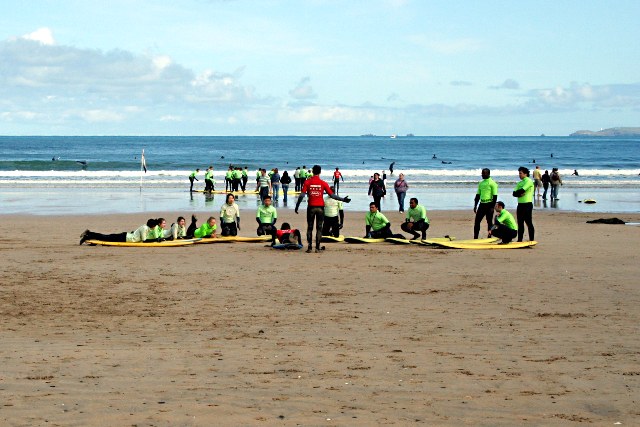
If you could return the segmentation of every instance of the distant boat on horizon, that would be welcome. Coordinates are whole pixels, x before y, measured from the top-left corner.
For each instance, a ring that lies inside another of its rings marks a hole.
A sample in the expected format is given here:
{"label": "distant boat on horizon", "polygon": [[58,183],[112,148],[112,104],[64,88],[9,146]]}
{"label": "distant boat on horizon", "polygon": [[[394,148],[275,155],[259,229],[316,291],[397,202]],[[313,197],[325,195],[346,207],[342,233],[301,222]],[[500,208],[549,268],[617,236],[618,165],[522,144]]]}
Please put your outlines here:
{"label": "distant boat on horizon", "polygon": [[396,139],[397,137],[397,135],[395,134],[393,134],[389,137],[392,139]]}

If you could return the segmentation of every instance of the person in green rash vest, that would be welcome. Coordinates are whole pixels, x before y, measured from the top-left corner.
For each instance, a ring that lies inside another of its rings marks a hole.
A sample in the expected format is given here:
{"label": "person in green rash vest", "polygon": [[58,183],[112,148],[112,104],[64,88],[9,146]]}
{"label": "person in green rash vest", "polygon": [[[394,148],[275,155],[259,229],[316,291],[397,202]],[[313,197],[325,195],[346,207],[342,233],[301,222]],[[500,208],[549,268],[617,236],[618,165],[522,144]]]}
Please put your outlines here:
{"label": "person in green rash vest", "polygon": [[232,172],[232,189],[235,193],[236,192],[240,190],[240,188],[242,177],[242,170],[240,167],[236,167]]}
{"label": "person in green rash vest", "polygon": [[157,220],[158,224],[154,227],[150,229],[147,239],[150,240],[161,241],[166,240],[165,235],[166,220],[163,218],[158,218]]}
{"label": "person in green rash vest", "polygon": [[198,167],[196,170],[189,175],[190,187],[190,192],[193,192],[194,179],[196,181],[198,181],[197,177],[196,177],[200,170]]}
{"label": "person in green rash vest", "polygon": [[214,191],[213,170],[213,166],[209,166],[209,167],[205,173],[205,190],[203,191],[210,193]]}
{"label": "person in green rash vest", "polygon": [[474,239],[478,239],[481,223],[483,218],[486,218],[487,225],[487,229],[492,228],[494,206],[497,200],[498,186],[496,182],[490,177],[490,169],[484,168],[481,173],[483,179],[479,182],[477,192],[475,196],[473,210],[475,214],[474,233]]}
{"label": "person in green rash vest", "polygon": [[502,201],[498,201],[495,205],[495,211],[497,215],[495,218],[495,225],[488,231],[488,237],[495,237],[500,238],[502,244],[506,244],[512,241],[518,235],[518,226],[512,214],[505,209],[505,205]]}
{"label": "person in green rash vest", "polygon": [[235,198],[233,194],[229,193],[226,197],[226,202],[221,207],[220,211],[221,233],[222,236],[236,236],[238,231],[240,228],[240,214],[238,205],[235,202]]}
{"label": "person in green rash vest", "polygon": [[151,230],[155,229],[159,223],[158,219],[152,218],[147,220],[146,224],[139,227],[134,231],[110,234],[106,234],[94,232],[87,229],[81,234],[80,245],[81,245],[88,240],[96,240],[112,242],[127,242],[131,243],[150,242],[155,242],[159,239],[149,239]]}
{"label": "person in green rash vest", "polygon": [[196,229],[194,233],[194,237],[199,238],[216,238],[216,228],[217,230],[216,219],[210,216],[206,223],[202,224],[199,228]]}
{"label": "person in green rash vest", "polygon": [[[272,202],[271,198],[268,194],[263,200],[263,204],[258,207],[256,213],[256,222],[258,223],[257,234],[258,236],[267,235],[274,236],[277,230],[275,226],[278,217],[276,209],[272,206],[271,202]],[[263,169],[264,175],[267,173]]]}
{"label": "person in green rash vest", "polygon": [[242,192],[245,192],[246,190],[246,186],[248,179],[248,168],[249,167],[245,166],[241,173],[241,186]]}
{"label": "person in green rash vest", "polygon": [[230,165],[228,169],[225,174],[225,191],[227,192],[232,191],[233,171],[234,173],[233,167]]}
{"label": "person in green rash vest", "polygon": [[426,233],[429,227],[429,220],[426,213],[426,208],[418,203],[418,198],[410,198],[409,209],[406,213],[405,223],[401,224],[401,229],[413,236],[412,240],[418,239],[419,235],[417,231],[421,231],[421,238],[422,240],[426,239]]}
{"label": "person in green rash vest", "polygon": [[308,176],[307,172],[306,165],[303,165],[299,172],[300,188],[298,191],[300,191],[306,180]]}
{"label": "person in green rash vest", "polygon": [[381,238],[394,237],[393,233],[391,232],[389,220],[379,211],[375,203],[371,201],[369,211],[365,216],[366,231],[365,238]]}
{"label": "person in green rash vest", "polygon": [[524,233],[524,225],[527,225],[529,240],[533,242],[535,230],[532,219],[533,205],[534,185],[533,181],[529,178],[529,169],[525,167],[519,167],[518,173],[521,180],[517,184],[513,192],[513,196],[518,198],[517,212],[516,210],[518,226],[518,242],[522,242]]}

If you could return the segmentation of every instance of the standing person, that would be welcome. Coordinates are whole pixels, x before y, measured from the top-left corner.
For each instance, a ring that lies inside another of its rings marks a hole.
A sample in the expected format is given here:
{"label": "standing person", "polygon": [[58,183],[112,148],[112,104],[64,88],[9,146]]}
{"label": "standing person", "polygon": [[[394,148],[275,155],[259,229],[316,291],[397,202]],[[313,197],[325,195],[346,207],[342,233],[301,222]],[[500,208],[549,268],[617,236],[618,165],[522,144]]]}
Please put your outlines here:
{"label": "standing person", "polygon": [[553,168],[550,176],[551,192],[551,200],[559,200],[558,196],[559,186],[563,185],[561,177],[558,171],[558,168]]}
{"label": "standing person", "polygon": [[225,203],[221,207],[220,212],[221,234],[223,236],[237,236],[237,233],[240,228],[240,214],[238,205],[235,202],[235,197],[232,193],[227,194]]}
{"label": "standing person", "polygon": [[267,194],[262,203],[257,209],[256,214],[256,220],[258,224],[257,234],[258,236],[269,235],[273,237],[276,233],[276,229],[275,224],[277,220],[277,210],[271,204],[272,201],[270,196]]}
{"label": "standing person", "polygon": [[502,201],[498,201],[495,206],[495,212],[498,214],[495,219],[495,225],[488,231],[488,237],[495,237],[500,238],[502,244],[506,244],[512,241],[518,235],[518,227],[514,218],[505,208],[505,205]]}
{"label": "standing person", "polygon": [[390,175],[393,175],[394,168],[395,162],[395,161],[393,162],[389,165]]}
{"label": "standing person", "polygon": [[266,169],[261,169],[260,174],[257,180],[257,187],[256,189],[259,193],[262,203],[265,199],[271,191],[271,181],[269,177],[266,172]]}
{"label": "standing person", "polygon": [[365,238],[385,238],[394,236],[390,228],[390,222],[377,208],[374,202],[371,202],[369,206],[369,212],[365,216]]}
{"label": "standing person", "polygon": [[525,167],[520,167],[518,170],[519,176],[521,180],[516,186],[513,192],[513,196],[518,198],[517,212],[518,232],[518,242],[523,242],[524,226],[526,222],[528,230],[529,240],[533,242],[535,230],[532,219],[533,205],[533,199],[534,187],[533,182],[529,177],[529,169]]}
{"label": "standing person", "polygon": [[397,196],[399,207],[399,212],[404,214],[404,202],[407,191],[409,187],[407,183],[404,178],[405,175],[402,173],[400,173],[398,178],[394,184],[394,189]]}
{"label": "standing person", "polygon": [[418,204],[418,198],[410,198],[410,208],[407,212],[405,222],[401,225],[401,229],[406,232],[413,235],[412,240],[418,239],[420,235],[416,232],[421,230],[421,239],[426,240],[426,233],[429,227],[429,220],[426,213],[426,208]]}
{"label": "standing person", "polygon": [[198,179],[196,177],[200,170],[198,167],[196,170],[189,175],[190,187],[190,192],[193,192],[194,179],[196,181],[198,181]]}
{"label": "standing person", "polygon": [[306,165],[303,165],[299,173],[300,183],[300,187],[298,191],[302,191],[301,190],[307,178],[307,174]]}
{"label": "standing person", "polygon": [[380,202],[381,198],[386,195],[386,188],[383,180],[380,179],[380,174],[374,173],[373,179],[370,183],[368,193],[368,195],[373,196],[374,202],[376,206],[378,211],[381,211]]}
{"label": "standing person", "polygon": [[234,169],[233,171],[233,166],[230,165],[225,174],[225,191],[227,192],[232,191],[232,185],[233,175]]}
{"label": "standing person", "polygon": [[545,170],[545,171],[541,178],[542,183],[543,187],[544,190],[542,199],[545,200],[547,199],[547,193],[550,183],[550,176],[548,170]]}
{"label": "standing person", "polygon": [[334,172],[333,173],[333,186],[335,190],[336,195],[339,191],[339,186],[340,180],[341,178],[344,183],[344,179],[338,167],[336,167]]}
{"label": "standing person", "polygon": [[213,166],[209,166],[209,167],[205,173],[205,190],[203,191],[210,193],[214,191],[213,170]]}
{"label": "standing person", "polygon": [[145,224],[139,227],[134,232],[126,232],[111,234],[106,234],[94,232],[87,229],[81,235],[80,246],[87,240],[98,240],[112,242],[129,242],[133,243],[144,242],[149,242],[158,241],[149,239],[152,230],[156,228],[159,223],[158,219],[151,218]]}
{"label": "standing person", "polygon": [[382,182],[386,182],[387,177],[386,173],[387,172],[383,170],[382,172],[381,179],[384,181]]}
{"label": "standing person", "polygon": [[240,167],[236,167],[232,172],[232,188],[234,192],[238,192],[240,189],[241,182],[242,176],[242,168]]}
{"label": "standing person", "polygon": [[483,179],[479,182],[477,192],[475,196],[473,210],[475,214],[474,231],[474,239],[478,239],[482,219],[486,217],[487,227],[488,231],[492,227],[494,206],[497,200],[498,188],[497,184],[490,176],[490,169],[484,168],[481,173]]}
{"label": "standing person", "polygon": [[286,204],[288,200],[288,196],[287,195],[289,186],[291,182],[291,179],[287,171],[284,171],[280,181],[282,187],[283,193],[283,202]]}
{"label": "standing person", "polygon": [[293,175],[295,180],[295,190],[296,192],[300,191],[300,167],[296,167],[296,170],[295,170]]}
{"label": "standing person", "polygon": [[[339,237],[341,228],[343,227],[344,217],[343,202],[332,198],[329,195],[324,198],[324,220],[322,232],[322,236],[328,236]],[[332,191],[334,191],[334,187],[330,187]]]}
{"label": "standing person", "polygon": [[536,167],[533,172],[534,188],[536,193],[536,197],[540,198],[540,189],[542,186],[541,174],[541,170],[539,165],[536,165]]}
{"label": "standing person", "polygon": [[307,221],[307,238],[308,246],[307,253],[312,252],[313,227],[315,222],[316,227],[315,252],[319,254],[324,220],[324,209],[325,205],[323,197],[325,191],[330,198],[347,203],[351,200],[347,197],[342,198],[334,194],[328,184],[320,178],[321,168],[318,164],[312,167],[313,176],[305,181],[302,187],[300,196],[298,198],[295,209],[296,215],[305,194],[308,194]]}
{"label": "standing person", "polygon": [[246,165],[242,171],[241,182],[241,187],[243,194],[246,190],[246,186],[248,179],[248,168]]}
{"label": "standing person", "polygon": [[272,190],[272,195],[273,201],[277,202],[279,199],[279,192],[281,179],[281,175],[279,173],[278,168],[274,168],[273,172],[270,177]]}

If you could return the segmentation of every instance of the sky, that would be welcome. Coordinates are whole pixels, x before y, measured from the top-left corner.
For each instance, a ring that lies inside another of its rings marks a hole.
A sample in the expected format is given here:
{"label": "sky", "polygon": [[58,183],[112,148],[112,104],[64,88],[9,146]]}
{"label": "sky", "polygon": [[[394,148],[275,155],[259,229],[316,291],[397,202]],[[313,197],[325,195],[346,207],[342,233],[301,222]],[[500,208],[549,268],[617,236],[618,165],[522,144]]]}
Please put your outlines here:
{"label": "sky", "polygon": [[639,0],[606,2],[591,0],[450,1],[412,0],[111,0],[103,2],[80,0],[43,0],[28,2],[0,1],[0,135],[356,135],[372,133],[378,135],[567,135],[576,130],[640,125],[640,4]]}

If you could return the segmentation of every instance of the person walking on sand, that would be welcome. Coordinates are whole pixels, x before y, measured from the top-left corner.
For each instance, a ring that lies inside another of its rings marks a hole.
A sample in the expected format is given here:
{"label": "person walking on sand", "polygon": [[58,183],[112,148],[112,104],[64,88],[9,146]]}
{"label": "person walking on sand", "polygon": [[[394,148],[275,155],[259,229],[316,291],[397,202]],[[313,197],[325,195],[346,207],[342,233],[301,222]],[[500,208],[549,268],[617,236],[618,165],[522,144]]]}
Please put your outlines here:
{"label": "person walking on sand", "polygon": [[547,193],[550,183],[550,176],[548,170],[545,170],[545,171],[541,178],[543,189],[543,194],[542,199],[545,200],[547,199]]}
{"label": "person walking on sand", "polygon": [[386,189],[384,181],[380,177],[380,173],[374,173],[373,179],[370,183],[368,193],[368,195],[373,196],[373,201],[376,205],[378,211],[381,211],[380,202],[381,198],[386,195]]}
{"label": "person walking on sand", "polygon": [[312,169],[313,176],[305,181],[302,187],[300,196],[298,198],[295,209],[295,213],[298,214],[299,207],[306,193],[308,197],[307,218],[307,240],[308,246],[307,253],[312,252],[313,231],[314,221],[316,226],[315,253],[321,252],[320,245],[324,220],[324,209],[325,205],[323,196],[325,192],[331,198],[346,203],[350,203],[350,198],[347,196],[343,198],[336,195],[334,193],[326,182],[320,178],[321,168],[319,165],[314,165]]}
{"label": "person walking on sand", "polygon": [[536,197],[540,198],[540,188],[542,185],[541,174],[541,170],[539,165],[536,165],[536,167],[533,172],[533,174],[534,188],[536,193]]}
{"label": "person walking on sand", "polygon": [[199,173],[200,169],[198,167],[196,170],[189,175],[190,187],[190,192],[193,192],[194,179],[196,181],[198,181],[197,177],[195,176]]}
{"label": "person walking on sand", "polygon": [[266,169],[261,169],[260,174],[257,180],[257,187],[256,189],[259,193],[262,203],[265,199],[271,191],[271,181],[270,177],[266,174]]}
{"label": "person walking on sand", "polygon": [[529,240],[533,242],[535,230],[532,219],[533,205],[533,197],[534,187],[533,182],[529,177],[529,169],[525,167],[519,167],[518,173],[521,180],[516,186],[513,192],[513,196],[518,198],[517,212],[516,210],[518,227],[518,242],[523,242],[524,226],[526,223],[528,230]]}
{"label": "person walking on sand", "polygon": [[494,207],[497,200],[498,186],[496,182],[490,177],[490,169],[484,168],[481,173],[483,179],[479,182],[477,192],[475,196],[473,210],[475,214],[474,229],[474,239],[478,239],[481,223],[483,218],[486,218],[487,225],[487,229],[492,228],[493,213]]}
{"label": "person walking on sand", "polygon": [[399,212],[404,214],[404,202],[407,191],[409,187],[407,183],[404,178],[406,176],[402,173],[400,173],[398,178],[394,184],[394,188],[397,198],[399,206]]}

